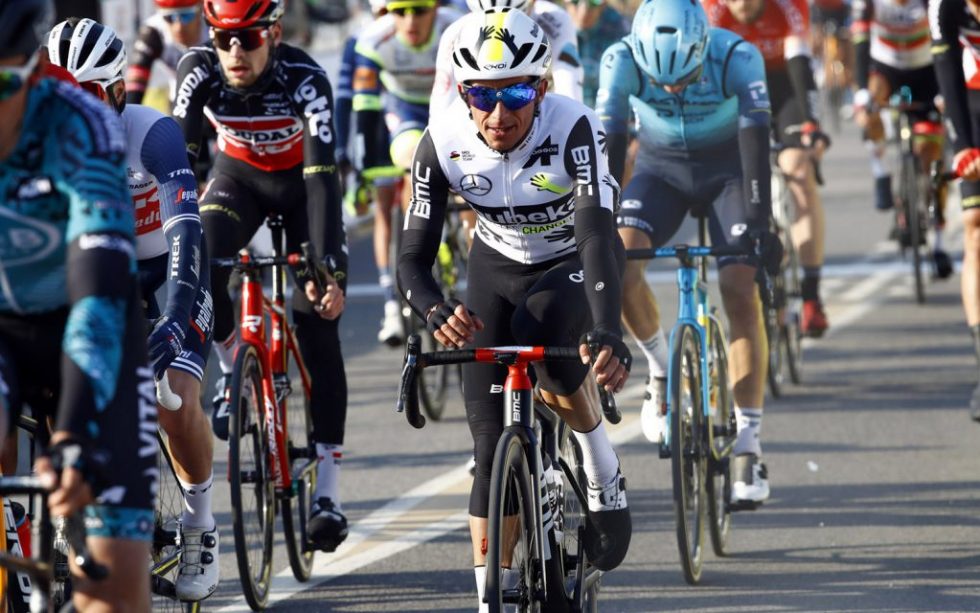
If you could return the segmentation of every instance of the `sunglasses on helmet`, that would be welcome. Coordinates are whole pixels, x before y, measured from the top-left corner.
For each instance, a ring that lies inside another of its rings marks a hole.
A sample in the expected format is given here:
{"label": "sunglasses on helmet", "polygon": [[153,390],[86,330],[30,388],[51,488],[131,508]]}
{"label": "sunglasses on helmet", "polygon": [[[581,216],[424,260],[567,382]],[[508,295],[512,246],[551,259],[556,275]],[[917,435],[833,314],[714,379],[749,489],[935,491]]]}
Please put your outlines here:
{"label": "sunglasses on helmet", "polygon": [[188,8],[184,8],[166,11],[162,13],[163,19],[169,24],[179,23],[183,25],[189,25],[199,18],[199,12],[197,7],[192,7]]}
{"label": "sunglasses on helmet", "polygon": [[228,30],[211,28],[211,38],[217,48],[223,51],[229,51],[233,44],[239,44],[244,51],[252,51],[262,46],[269,36],[269,32],[268,28],[263,27],[261,28],[251,28],[232,30]]}
{"label": "sunglasses on helmet", "polygon": [[462,94],[468,104],[484,112],[493,112],[498,102],[502,102],[509,111],[516,111],[525,107],[536,99],[538,95],[537,86],[540,80],[529,82],[517,83],[498,89],[482,86],[463,86]]}
{"label": "sunglasses on helmet", "polygon": [[20,66],[8,66],[0,67],[0,100],[4,100],[10,97],[20,90],[30,77],[38,62],[38,54],[33,54],[29,60],[24,64]]}

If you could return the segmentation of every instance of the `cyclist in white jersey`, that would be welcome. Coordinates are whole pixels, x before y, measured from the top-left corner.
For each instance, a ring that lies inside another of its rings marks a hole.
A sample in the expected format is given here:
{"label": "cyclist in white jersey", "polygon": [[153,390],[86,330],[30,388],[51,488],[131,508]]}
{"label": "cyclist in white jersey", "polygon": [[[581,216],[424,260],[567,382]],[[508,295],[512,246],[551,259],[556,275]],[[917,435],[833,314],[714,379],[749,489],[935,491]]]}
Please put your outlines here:
{"label": "cyclist in white jersey", "polygon": [[[579,101],[583,100],[584,71],[579,55],[576,29],[569,15],[559,6],[547,0],[466,0],[470,11],[478,13],[512,10],[521,10],[527,14],[544,30],[550,41],[554,55],[549,75],[555,93],[569,97]],[[452,57],[452,45],[462,24],[458,22],[448,28],[439,43],[435,81],[430,102],[430,115],[435,116],[444,111],[457,99],[456,81],[453,74]]]}
{"label": "cyclist in white jersey", "polygon": [[[611,570],[623,561],[632,533],[624,480],[598,410],[595,382],[612,392],[620,390],[628,377],[631,357],[620,330],[621,276],[626,257],[615,231],[613,213],[619,198],[619,187],[609,172],[600,121],[593,111],[581,103],[562,96],[545,96],[552,51],[542,28],[521,11],[470,13],[461,20],[452,49],[460,98],[425,131],[411,167],[413,194],[398,260],[399,289],[438,340],[446,346],[541,345],[579,346],[581,335],[590,329],[598,335],[602,348],[590,374],[587,349],[582,345],[583,363],[534,363],[542,398],[569,424],[584,453],[582,465],[587,477],[589,521],[583,541],[590,559],[601,570]],[[493,365],[467,364],[463,370],[467,420],[474,442],[476,467],[469,507],[475,577],[481,604],[486,574],[485,549],[492,457],[503,427],[500,387],[506,368]],[[469,279],[465,303],[445,299],[431,271],[439,243],[450,188],[455,191],[477,212],[478,223],[468,263]],[[515,578],[516,572],[505,568],[503,581]]]}
{"label": "cyclist in white jersey", "polygon": [[[49,34],[47,46],[51,62],[69,70],[82,87],[119,112],[126,132],[129,191],[135,207],[137,261],[147,315],[156,319],[148,342],[151,362],[158,380],[166,373],[172,389],[182,400],[179,408],[160,407],[158,420],[167,434],[168,443],[185,501],[180,527],[180,539],[183,546],[176,583],[176,596],[183,601],[199,601],[211,595],[217,587],[219,574],[217,525],[211,510],[213,449],[211,427],[200,406],[201,382],[211,342],[213,313],[206,253],[197,203],[196,180],[188,165],[182,132],[176,122],[150,107],[126,103],[123,71],[127,63],[124,45],[111,29],[90,19],[73,18],[57,24]],[[153,292],[166,283],[168,300],[160,316]]]}
{"label": "cyclist in white jersey", "polygon": [[[911,101],[923,105],[912,113],[915,149],[923,172],[927,173],[931,164],[941,158],[943,146],[943,129],[934,101],[939,92],[932,59],[926,0],[855,0],[853,4],[853,19],[852,26],[856,63],[855,79],[857,88],[854,98],[856,123],[863,129],[870,155],[872,173],[875,183],[875,205],[881,211],[894,207],[891,177],[882,159],[885,151],[885,137],[878,107],[888,104],[890,96],[904,86],[911,91]],[[942,247],[942,230],[936,228],[933,257],[936,275],[942,279],[952,274],[951,260]],[[908,230],[897,235],[898,240],[909,240]]]}

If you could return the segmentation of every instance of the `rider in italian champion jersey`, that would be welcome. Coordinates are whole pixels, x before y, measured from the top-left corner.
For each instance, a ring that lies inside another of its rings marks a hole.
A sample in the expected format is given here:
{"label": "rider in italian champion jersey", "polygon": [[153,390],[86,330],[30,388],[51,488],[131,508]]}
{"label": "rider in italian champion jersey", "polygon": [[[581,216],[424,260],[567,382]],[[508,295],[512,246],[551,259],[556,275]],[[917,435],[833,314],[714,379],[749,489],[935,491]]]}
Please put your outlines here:
{"label": "rider in italian champion jersey", "polygon": [[[584,331],[594,329],[604,346],[595,363],[596,380],[610,391],[618,391],[626,380],[631,359],[620,332],[620,278],[623,260],[622,244],[615,235],[613,215],[620,189],[608,170],[601,126],[592,109],[563,96],[545,96],[551,52],[544,30],[521,11],[470,13],[461,20],[453,46],[454,73],[462,96],[438,122],[429,125],[417,149],[411,172],[413,195],[398,261],[398,282],[404,296],[440,342],[448,346],[539,345],[577,346]],[[616,567],[626,554],[632,530],[624,480],[589,386],[595,385],[584,349],[583,363],[535,363],[539,387],[546,404],[570,408],[558,411],[584,450],[583,467],[588,478],[589,520],[585,543],[589,558],[603,571]],[[492,456],[503,427],[501,387],[506,368],[494,365],[468,364],[463,367],[465,404],[475,452],[476,467],[469,508],[476,581],[482,609],[485,573],[485,547]],[[468,276],[481,282],[468,284],[465,304],[445,299],[431,271],[440,239],[449,190],[455,191],[477,212],[477,228],[468,263]]]}
{"label": "rider in italian champion jersey", "polygon": [[[196,602],[209,596],[218,587],[218,529],[211,510],[213,445],[211,429],[200,405],[201,386],[206,360],[210,352],[213,311],[207,257],[197,205],[197,183],[188,165],[182,132],[174,120],[149,107],[127,103],[123,75],[126,64],[125,46],[111,29],[88,19],[71,19],[58,24],[48,36],[48,52],[52,63],[67,68],[79,83],[119,113],[126,133],[129,193],[135,208],[136,252],[141,287],[148,318],[154,323],[149,338],[150,360],[158,380],[167,375],[170,386],[180,399],[180,406],[158,411],[160,424],[164,429],[185,503],[180,525],[181,559],[175,584],[177,599]],[[162,316],[153,293],[166,284],[167,300]]]}

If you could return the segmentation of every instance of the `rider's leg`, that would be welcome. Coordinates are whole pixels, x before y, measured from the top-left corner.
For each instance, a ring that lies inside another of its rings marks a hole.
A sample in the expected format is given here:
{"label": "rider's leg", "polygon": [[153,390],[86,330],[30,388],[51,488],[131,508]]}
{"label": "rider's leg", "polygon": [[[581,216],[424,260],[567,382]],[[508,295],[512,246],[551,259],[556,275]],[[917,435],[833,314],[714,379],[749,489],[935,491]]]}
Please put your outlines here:
{"label": "rider's leg", "polygon": [[[864,132],[866,145],[870,153],[871,170],[875,183],[875,205],[878,210],[887,210],[893,207],[891,176],[884,159],[886,151],[884,139],[884,130],[879,111],[864,108],[856,110],[855,119],[857,124]],[[873,72],[869,75],[868,88],[870,104],[879,107],[887,104],[892,88],[887,78],[878,72]]]}
{"label": "rider's leg", "polygon": [[[211,429],[200,402],[201,382],[194,376],[180,369],[170,368],[167,373],[172,391],[182,399],[180,410],[174,411],[163,408],[158,409],[159,423],[167,434],[167,439],[176,474],[183,484],[193,484],[198,485],[210,482],[212,474],[213,444]],[[188,508],[183,521],[200,527],[210,526],[213,522],[210,511],[210,488],[206,493],[202,492],[196,497],[202,499],[198,509]]]}
{"label": "rider's leg", "polygon": [[142,612],[150,613],[150,587],[147,566],[150,555],[150,541],[119,538],[88,537],[87,544],[94,561],[106,567],[108,574],[105,580],[94,580],[86,577],[71,557],[73,603],[75,610],[95,613]]}
{"label": "rider's leg", "polygon": [[[961,188],[964,205],[968,206],[972,199],[979,202],[963,210],[964,238],[964,254],[961,275],[961,294],[967,322],[973,337],[978,369],[980,371],[980,205],[980,186],[976,183],[968,183],[964,181]],[[980,422],[980,384],[978,384],[972,395],[970,406],[971,418]],[[980,381],[980,372],[978,373],[978,381]]]}
{"label": "rider's leg", "polygon": [[823,207],[816,183],[810,153],[805,149],[794,147],[782,150],[779,156],[779,167],[785,175],[796,205],[796,217],[791,230],[793,242],[799,254],[804,274],[802,282],[802,291],[805,307],[820,313],[809,319],[812,323],[805,332],[814,336],[820,336],[827,327],[826,318],[823,312],[820,294],[820,277],[824,259],[825,221]]}
{"label": "rider's leg", "polygon": [[394,206],[399,206],[401,182],[394,178],[383,178],[375,181],[376,203],[373,239],[374,255],[378,273],[379,285],[383,291],[384,314],[378,336],[379,342],[395,345],[400,343],[404,336],[400,304],[395,293],[394,278],[390,256],[392,233],[391,215]]}

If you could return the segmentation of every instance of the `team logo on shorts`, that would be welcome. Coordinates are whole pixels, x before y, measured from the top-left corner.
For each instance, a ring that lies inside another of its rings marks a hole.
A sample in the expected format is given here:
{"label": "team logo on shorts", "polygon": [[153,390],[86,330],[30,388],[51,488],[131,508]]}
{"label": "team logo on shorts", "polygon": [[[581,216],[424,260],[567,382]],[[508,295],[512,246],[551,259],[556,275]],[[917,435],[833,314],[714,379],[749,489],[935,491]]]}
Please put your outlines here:
{"label": "team logo on shorts", "polygon": [[490,192],[492,188],[492,183],[486,176],[471,174],[463,177],[460,181],[459,186],[462,191],[477,196],[483,196]]}

